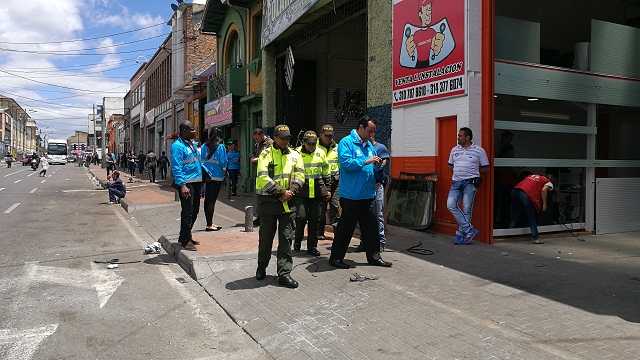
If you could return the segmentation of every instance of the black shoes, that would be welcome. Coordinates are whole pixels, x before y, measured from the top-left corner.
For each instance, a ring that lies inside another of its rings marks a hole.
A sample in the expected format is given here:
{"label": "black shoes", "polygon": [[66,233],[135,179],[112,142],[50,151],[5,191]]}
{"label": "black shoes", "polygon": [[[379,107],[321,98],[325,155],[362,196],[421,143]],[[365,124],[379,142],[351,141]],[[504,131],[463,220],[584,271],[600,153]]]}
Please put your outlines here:
{"label": "black shoes", "polygon": [[295,251],[300,251],[301,247],[301,242],[299,242],[295,241],[293,247]]}
{"label": "black shoes", "polygon": [[256,271],[256,279],[258,280],[262,280],[266,278],[266,269],[258,267]]}
{"label": "black shoes", "polygon": [[337,268],[344,269],[348,269],[351,267],[342,260],[329,259],[329,265],[330,265]]}
{"label": "black shoes", "polygon": [[307,253],[313,256],[319,256],[321,255],[320,251],[316,248],[311,248],[307,250]]}
{"label": "black shoes", "polygon": [[293,279],[288,273],[287,275],[283,275],[279,276],[279,284],[288,288],[292,288],[293,289],[298,287],[299,286],[298,282]]}
{"label": "black shoes", "polygon": [[383,260],[380,258],[377,259],[368,261],[369,264],[375,266],[388,267],[392,267],[392,263],[391,262],[387,262]]}
{"label": "black shoes", "polygon": [[361,242],[355,249],[354,251],[358,253],[365,252],[365,248],[364,243]]}

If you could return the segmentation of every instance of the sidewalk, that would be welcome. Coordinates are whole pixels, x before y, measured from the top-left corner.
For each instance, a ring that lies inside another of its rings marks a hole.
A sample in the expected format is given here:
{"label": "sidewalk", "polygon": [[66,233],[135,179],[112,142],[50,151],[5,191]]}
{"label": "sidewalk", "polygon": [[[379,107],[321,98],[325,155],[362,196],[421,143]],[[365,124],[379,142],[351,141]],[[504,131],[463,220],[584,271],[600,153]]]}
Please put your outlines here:
{"label": "sidewalk", "polygon": [[[213,221],[224,228],[217,232],[204,232],[205,223],[202,209],[194,228],[194,237],[202,243],[196,252],[181,251],[176,244],[180,207],[170,186],[160,182],[156,185],[145,183],[129,183],[125,208],[178,261],[247,333],[276,359],[635,359],[640,358],[640,246],[640,233],[605,235],[564,234],[546,237],[544,245],[535,245],[526,237],[498,241],[493,246],[477,243],[467,246],[453,246],[451,238],[436,233],[413,231],[389,225],[387,250],[382,258],[395,263],[391,269],[367,266],[364,253],[353,253],[354,240],[345,260],[355,268],[341,270],[328,266],[331,241],[320,242],[321,257],[310,257],[303,251],[294,253],[294,269],[291,275],[301,283],[296,291],[277,286],[274,255],[268,269],[268,279],[255,281],[258,234],[244,232],[244,207],[252,204],[253,194],[226,199],[221,192]],[[348,281],[354,273],[380,276],[378,280]],[[416,254],[407,250],[419,243],[433,254]],[[102,168],[93,174],[106,173]]]}

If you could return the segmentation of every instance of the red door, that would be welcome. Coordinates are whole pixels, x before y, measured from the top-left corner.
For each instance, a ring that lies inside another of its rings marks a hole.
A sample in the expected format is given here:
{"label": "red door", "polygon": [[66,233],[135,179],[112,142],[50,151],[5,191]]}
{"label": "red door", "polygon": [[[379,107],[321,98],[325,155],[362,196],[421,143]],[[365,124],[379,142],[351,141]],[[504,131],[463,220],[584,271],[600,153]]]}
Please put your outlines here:
{"label": "red door", "polygon": [[451,149],[457,145],[457,137],[458,129],[456,116],[448,116],[450,117],[437,118],[437,134],[438,138],[437,153],[438,186],[437,195],[436,222],[441,226],[450,224],[455,227],[448,229],[439,227],[438,231],[445,233],[451,233],[452,228],[454,233],[457,225],[453,216],[447,209],[447,197],[452,183],[451,174],[448,167],[448,160]]}

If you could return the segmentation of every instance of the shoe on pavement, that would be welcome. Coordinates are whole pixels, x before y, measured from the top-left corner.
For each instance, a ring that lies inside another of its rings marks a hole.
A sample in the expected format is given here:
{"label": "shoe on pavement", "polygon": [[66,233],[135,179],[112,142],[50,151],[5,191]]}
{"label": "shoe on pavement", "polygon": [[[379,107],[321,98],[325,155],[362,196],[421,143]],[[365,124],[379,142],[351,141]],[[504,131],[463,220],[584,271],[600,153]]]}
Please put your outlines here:
{"label": "shoe on pavement", "polygon": [[341,260],[330,259],[329,262],[330,265],[337,268],[344,269],[349,269],[351,266],[343,262],[345,261]]}
{"label": "shoe on pavement", "polygon": [[359,253],[361,252],[365,252],[365,247],[363,243],[364,242],[360,242],[360,244],[356,247],[354,251]]}
{"label": "shoe on pavement", "polygon": [[299,286],[298,282],[293,279],[288,273],[287,275],[283,275],[279,276],[279,284],[288,288],[292,288],[293,289],[298,287]]}
{"label": "shoe on pavement", "polygon": [[454,240],[454,245],[462,245],[463,243],[464,236],[459,234],[456,234],[456,236]]}
{"label": "shoe on pavement", "polygon": [[388,267],[392,267],[392,263],[391,262],[387,262],[383,260],[380,258],[374,260],[368,261],[369,264],[375,266]]}
{"label": "shoe on pavement", "polygon": [[381,253],[385,251],[385,248],[386,244],[382,244],[381,242],[380,247],[380,251]]}
{"label": "shoe on pavement", "polygon": [[311,248],[307,250],[307,253],[313,256],[319,256],[321,255],[320,251],[316,248]]}
{"label": "shoe on pavement", "polygon": [[300,251],[301,247],[301,242],[294,241],[294,245],[293,247],[295,251]]}
{"label": "shoe on pavement", "polygon": [[266,270],[267,269],[258,267],[256,271],[256,277],[255,275],[256,280],[262,280],[266,278]]}
{"label": "shoe on pavement", "polygon": [[534,244],[544,244],[544,241],[542,239],[538,238],[536,239],[534,239]]}
{"label": "shoe on pavement", "polygon": [[193,243],[189,242],[186,244],[182,244],[183,249],[189,251],[197,251],[197,249],[195,245]]}
{"label": "shoe on pavement", "polygon": [[463,240],[462,244],[465,245],[469,244],[479,232],[479,231],[474,228],[472,228],[469,233],[467,233]]}

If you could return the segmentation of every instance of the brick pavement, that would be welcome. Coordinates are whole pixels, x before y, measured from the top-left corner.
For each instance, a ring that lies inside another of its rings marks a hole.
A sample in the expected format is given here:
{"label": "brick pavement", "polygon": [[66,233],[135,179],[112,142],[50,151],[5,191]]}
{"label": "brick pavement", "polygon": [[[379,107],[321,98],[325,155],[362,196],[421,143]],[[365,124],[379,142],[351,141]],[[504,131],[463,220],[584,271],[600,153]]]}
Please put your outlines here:
{"label": "brick pavement", "polygon": [[[640,305],[640,233],[609,235],[562,235],[546,238],[545,245],[533,245],[529,239],[519,238],[499,241],[493,246],[477,243],[470,246],[452,246],[450,238],[435,233],[415,231],[389,226],[387,251],[382,256],[395,264],[389,269],[367,266],[364,254],[349,252],[345,260],[356,267],[346,270],[333,269],[328,264],[330,242],[322,242],[320,258],[308,257],[305,252],[295,254],[293,275],[301,284],[295,291],[277,286],[274,255],[268,270],[269,277],[263,281],[255,280],[257,233],[243,233],[244,206],[249,205],[254,197],[247,195],[230,199],[219,198],[214,222],[224,228],[217,232],[196,231],[195,236],[204,240],[197,252],[180,251],[174,244],[179,225],[179,203],[144,208],[128,213],[156,239],[163,238],[165,249],[176,257],[181,264],[247,333],[276,359],[616,359],[640,359]],[[350,283],[349,278],[355,272],[364,275],[378,275],[381,279]],[[406,250],[419,242],[434,255],[414,254]],[[202,211],[195,228],[205,229]]]}

